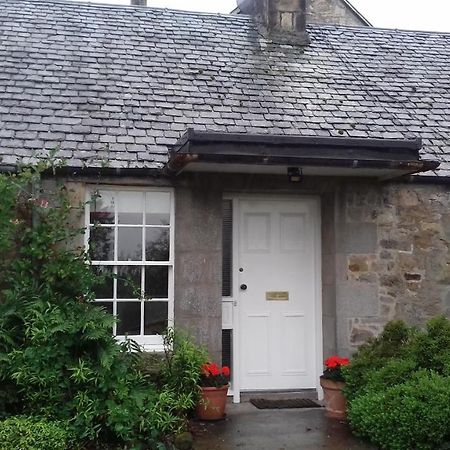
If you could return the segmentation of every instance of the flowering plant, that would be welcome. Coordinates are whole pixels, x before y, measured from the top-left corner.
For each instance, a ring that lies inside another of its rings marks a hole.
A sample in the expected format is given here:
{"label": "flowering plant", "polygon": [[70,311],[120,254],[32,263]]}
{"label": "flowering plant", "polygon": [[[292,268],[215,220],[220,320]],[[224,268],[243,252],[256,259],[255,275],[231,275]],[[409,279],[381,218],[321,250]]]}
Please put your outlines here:
{"label": "flowering plant", "polygon": [[215,364],[211,363],[201,365],[201,375],[199,385],[202,387],[221,387],[226,385],[229,383],[230,375],[230,369],[226,366],[220,367]]}
{"label": "flowering plant", "polygon": [[344,377],[342,371],[342,366],[347,366],[351,361],[347,358],[342,358],[338,356],[331,356],[325,360],[325,368],[323,378],[328,379],[335,381],[339,381],[344,382]]}

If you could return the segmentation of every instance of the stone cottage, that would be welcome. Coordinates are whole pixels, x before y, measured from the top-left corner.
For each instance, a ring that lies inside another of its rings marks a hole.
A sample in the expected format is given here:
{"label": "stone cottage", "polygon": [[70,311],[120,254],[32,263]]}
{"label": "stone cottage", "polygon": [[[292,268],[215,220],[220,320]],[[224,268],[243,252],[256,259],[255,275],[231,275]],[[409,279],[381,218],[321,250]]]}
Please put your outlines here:
{"label": "stone cottage", "polygon": [[[323,357],[336,353],[347,355],[366,339],[377,334],[389,319],[404,319],[416,325],[439,313],[450,314],[450,189],[450,34],[375,29],[345,0],[288,0],[240,1],[234,15],[183,12],[134,6],[110,6],[55,0],[0,0],[0,137],[1,171],[13,170],[18,162],[31,162],[37,154],[57,148],[67,167],[58,174],[81,201],[95,199],[86,206],[87,241],[95,268],[111,277],[97,292],[98,303],[121,319],[114,331],[118,337],[130,336],[151,351],[161,349],[161,333],[169,323],[190,330],[217,360],[232,361],[235,401],[242,391],[317,388]],[[140,300],[123,280],[131,278],[151,300]]]}

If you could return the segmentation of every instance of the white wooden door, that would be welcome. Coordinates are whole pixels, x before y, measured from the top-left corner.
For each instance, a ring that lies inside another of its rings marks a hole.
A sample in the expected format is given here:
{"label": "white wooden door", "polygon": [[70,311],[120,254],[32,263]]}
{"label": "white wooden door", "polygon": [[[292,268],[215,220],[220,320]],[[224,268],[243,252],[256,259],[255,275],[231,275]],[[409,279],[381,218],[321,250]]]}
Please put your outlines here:
{"label": "white wooden door", "polygon": [[238,291],[240,350],[240,390],[282,390],[315,388],[317,380],[316,373],[316,317],[318,253],[318,205],[314,198],[293,198],[281,197],[272,199],[240,199],[237,208],[238,255],[235,261],[238,265]]}

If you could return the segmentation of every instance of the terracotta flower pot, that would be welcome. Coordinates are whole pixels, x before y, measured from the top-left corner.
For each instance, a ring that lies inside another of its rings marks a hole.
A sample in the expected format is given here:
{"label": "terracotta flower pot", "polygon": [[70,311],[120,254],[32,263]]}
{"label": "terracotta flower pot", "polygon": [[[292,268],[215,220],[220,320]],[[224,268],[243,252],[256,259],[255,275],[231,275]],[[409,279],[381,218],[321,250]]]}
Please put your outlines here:
{"label": "terracotta flower pot", "polygon": [[201,394],[196,409],[197,417],[201,420],[218,420],[223,418],[225,414],[225,410],[229,385],[226,385],[218,388],[214,387],[200,387]]}
{"label": "terracotta flower pot", "polygon": [[326,412],[326,417],[342,420],[346,420],[346,415],[347,401],[342,391],[345,385],[345,382],[336,381],[328,379],[321,377],[320,380],[321,387],[323,387]]}

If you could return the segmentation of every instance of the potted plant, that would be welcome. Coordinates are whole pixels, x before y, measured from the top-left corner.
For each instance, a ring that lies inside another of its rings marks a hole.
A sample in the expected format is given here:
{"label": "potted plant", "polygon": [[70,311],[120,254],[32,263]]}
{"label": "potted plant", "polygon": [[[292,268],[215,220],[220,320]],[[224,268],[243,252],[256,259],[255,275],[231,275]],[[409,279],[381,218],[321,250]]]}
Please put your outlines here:
{"label": "potted plant", "polygon": [[216,420],[224,418],[230,375],[230,369],[226,366],[220,367],[212,363],[208,363],[201,366],[201,375],[199,384],[200,396],[196,410],[197,417],[201,420]]}
{"label": "potted plant", "polygon": [[342,391],[345,385],[345,381],[342,371],[342,367],[348,365],[351,361],[347,358],[342,358],[338,356],[333,356],[325,359],[325,369],[323,375],[319,378],[322,389],[323,387],[326,412],[326,417],[342,420],[346,420],[346,411],[347,401]]}

